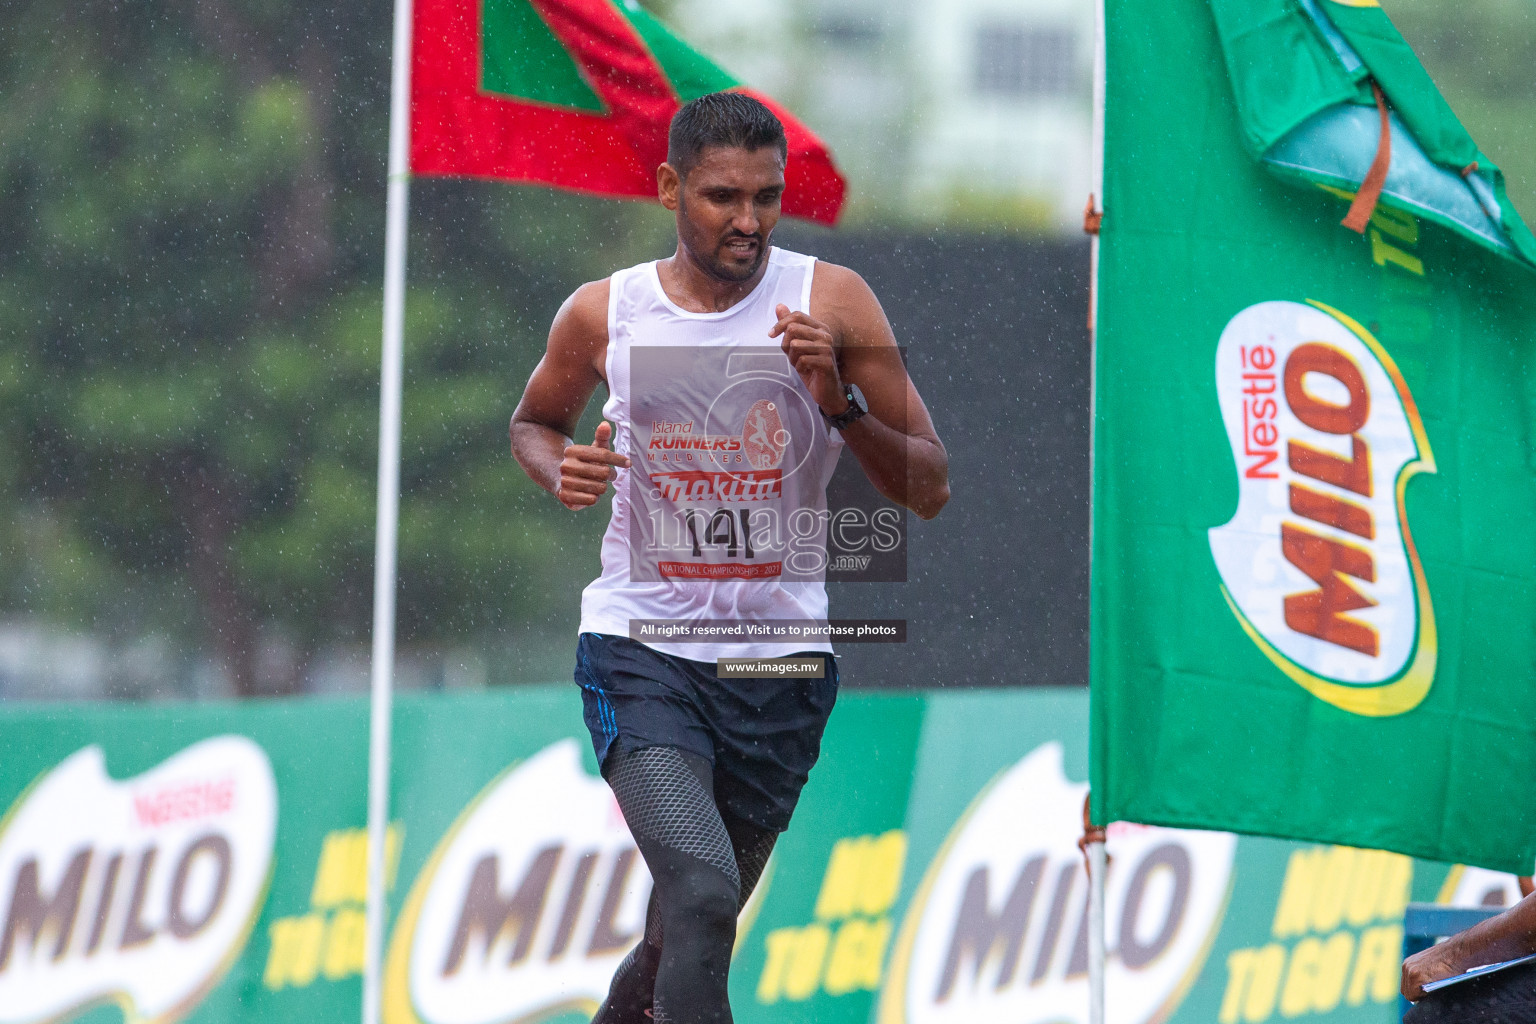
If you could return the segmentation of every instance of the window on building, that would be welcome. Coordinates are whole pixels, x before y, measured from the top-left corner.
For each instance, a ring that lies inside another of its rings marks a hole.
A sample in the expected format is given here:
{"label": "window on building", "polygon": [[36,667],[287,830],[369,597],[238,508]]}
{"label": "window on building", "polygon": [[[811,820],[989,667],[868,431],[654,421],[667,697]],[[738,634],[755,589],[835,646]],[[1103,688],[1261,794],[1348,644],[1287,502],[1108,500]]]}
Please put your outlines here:
{"label": "window on building", "polygon": [[851,49],[869,49],[878,45],[882,37],[881,25],[869,19],[847,14],[829,14],[816,19],[815,30],[824,42],[836,48]]}
{"label": "window on building", "polygon": [[1014,24],[983,23],[976,29],[974,77],[976,91],[984,95],[1015,97],[1054,96],[1069,93],[1073,83],[1076,42],[1075,35],[1070,29],[1054,27],[1033,27]]}

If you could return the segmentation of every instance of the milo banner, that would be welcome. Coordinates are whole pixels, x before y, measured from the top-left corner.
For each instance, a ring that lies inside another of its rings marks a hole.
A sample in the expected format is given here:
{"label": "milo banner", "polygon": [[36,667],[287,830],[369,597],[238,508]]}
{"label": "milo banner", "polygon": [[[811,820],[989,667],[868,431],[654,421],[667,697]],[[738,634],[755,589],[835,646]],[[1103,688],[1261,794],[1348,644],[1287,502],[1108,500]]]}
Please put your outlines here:
{"label": "milo banner", "polygon": [[[358,700],[6,711],[0,727],[0,1024],[342,1021],[358,1020],[364,932],[366,705]],[[795,820],[740,919],[732,998],[739,1021],[931,1024],[1086,1022],[1086,875],[1077,845],[1087,769],[1087,697],[1080,691],[844,697]],[[581,732],[575,686],[459,697],[405,698],[397,706],[394,810],[386,868],[392,891],[383,985],[385,1024],[574,1024],[588,1020],[619,960],[640,935],[650,880]],[[1506,905],[1519,896],[1514,877],[1379,852],[1123,824],[1108,833],[1109,1018],[1117,1024],[1289,1020],[1384,1023],[1395,1018],[1404,904],[1411,899]]]}
{"label": "milo banner", "polygon": [[1529,870],[1536,848],[1536,587],[1536,262],[1536,245],[1505,196],[1501,172],[1474,144],[1375,0],[1108,0],[1105,161],[1096,389],[1092,644],[1094,817],[1369,846],[1503,870]]}

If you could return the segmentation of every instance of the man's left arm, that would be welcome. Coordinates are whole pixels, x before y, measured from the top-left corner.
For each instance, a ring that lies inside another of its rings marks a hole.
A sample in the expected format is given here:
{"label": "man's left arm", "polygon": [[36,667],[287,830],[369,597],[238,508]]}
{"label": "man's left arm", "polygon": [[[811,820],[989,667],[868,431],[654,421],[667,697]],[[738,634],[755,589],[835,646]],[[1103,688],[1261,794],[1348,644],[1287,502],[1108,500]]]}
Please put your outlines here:
{"label": "man's left arm", "polygon": [[824,414],[835,417],[848,409],[844,383],[856,385],[867,403],[867,413],[840,432],[876,489],[887,498],[906,507],[923,519],[933,519],[948,500],[947,455],[923,402],[906,371],[892,329],[874,293],[857,273],[839,266],[817,262],[811,296],[813,314],[778,306],[779,320],[772,331]]}

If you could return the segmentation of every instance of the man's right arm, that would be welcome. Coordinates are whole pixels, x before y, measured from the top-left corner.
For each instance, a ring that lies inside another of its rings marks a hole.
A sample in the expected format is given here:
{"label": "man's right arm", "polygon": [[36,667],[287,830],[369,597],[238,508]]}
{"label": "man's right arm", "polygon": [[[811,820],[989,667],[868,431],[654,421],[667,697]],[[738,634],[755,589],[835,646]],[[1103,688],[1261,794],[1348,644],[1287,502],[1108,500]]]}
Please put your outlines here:
{"label": "man's right arm", "polygon": [[533,372],[511,420],[509,431],[512,453],[529,477],[571,509],[581,509],[597,503],[618,468],[629,466],[628,458],[611,451],[611,426],[601,423],[593,445],[574,444],[571,434],[601,378],[606,349],[609,282],[605,280],[581,286],[562,306],[553,321],[545,354]]}

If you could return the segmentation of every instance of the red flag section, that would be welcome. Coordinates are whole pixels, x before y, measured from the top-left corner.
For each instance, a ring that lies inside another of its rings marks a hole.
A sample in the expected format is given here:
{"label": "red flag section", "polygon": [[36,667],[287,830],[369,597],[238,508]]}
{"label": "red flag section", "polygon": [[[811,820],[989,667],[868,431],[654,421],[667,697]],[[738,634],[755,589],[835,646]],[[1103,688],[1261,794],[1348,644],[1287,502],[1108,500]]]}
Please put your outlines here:
{"label": "red flag section", "polygon": [[417,175],[469,176],[538,184],[607,196],[655,198],[655,168],[665,160],[667,127],[681,103],[709,92],[733,88],[765,102],[784,123],[789,146],[784,213],[828,224],[836,223],[847,188],[824,143],[773,100],[745,87],[682,42],[630,0],[415,0],[413,36],[410,169]]}

